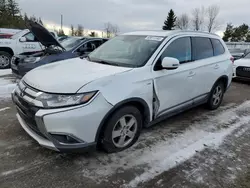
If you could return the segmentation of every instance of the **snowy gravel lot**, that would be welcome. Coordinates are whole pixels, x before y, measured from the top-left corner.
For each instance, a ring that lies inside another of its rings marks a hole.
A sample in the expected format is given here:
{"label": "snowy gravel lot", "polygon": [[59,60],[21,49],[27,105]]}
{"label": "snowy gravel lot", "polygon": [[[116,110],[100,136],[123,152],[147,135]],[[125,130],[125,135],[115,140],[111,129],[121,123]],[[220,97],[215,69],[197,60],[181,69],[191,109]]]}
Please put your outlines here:
{"label": "snowy gravel lot", "polygon": [[176,116],[143,131],[139,140],[136,145],[126,151],[114,154],[108,154],[100,152],[96,152],[87,154],[61,154],[42,148],[26,134],[18,123],[15,116],[15,109],[10,99],[9,94],[15,85],[14,80],[7,70],[0,72],[0,187],[8,188],[11,187],[72,187],[99,187],[170,187],[174,188],[189,187],[244,187],[238,184],[238,179],[243,177],[250,172],[250,102],[250,85],[243,83],[233,83],[226,95],[222,105],[217,111],[208,111],[202,106]]}

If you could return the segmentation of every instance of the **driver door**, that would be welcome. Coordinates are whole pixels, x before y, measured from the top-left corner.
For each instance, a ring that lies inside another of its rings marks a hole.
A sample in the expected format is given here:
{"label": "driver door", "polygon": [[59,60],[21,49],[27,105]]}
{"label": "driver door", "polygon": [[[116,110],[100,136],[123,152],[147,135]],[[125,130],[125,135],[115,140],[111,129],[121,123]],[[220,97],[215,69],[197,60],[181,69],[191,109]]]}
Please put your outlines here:
{"label": "driver door", "polygon": [[26,41],[25,42],[21,42],[19,41],[20,44],[22,49],[21,51],[23,51],[20,53],[31,52],[38,52],[43,50],[44,48],[44,47],[41,43],[40,44],[37,40],[33,34],[33,33],[30,32],[26,34],[22,37],[25,37]]}
{"label": "driver door", "polygon": [[191,50],[191,37],[182,37],[180,38],[175,38],[170,41],[168,45],[164,48],[159,56],[157,61],[155,67],[161,66],[161,62],[164,57],[171,57],[175,58],[179,60],[180,64],[178,68],[173,70],[159,69],[153,70],[154,78],[154,82],[155,92],[159,102],[158,107],[155,112],[156,117],[182,109],[193,104],[193,97],[192,91],[194,88],[194,80],[195,75],[190,64],[192,59]]}

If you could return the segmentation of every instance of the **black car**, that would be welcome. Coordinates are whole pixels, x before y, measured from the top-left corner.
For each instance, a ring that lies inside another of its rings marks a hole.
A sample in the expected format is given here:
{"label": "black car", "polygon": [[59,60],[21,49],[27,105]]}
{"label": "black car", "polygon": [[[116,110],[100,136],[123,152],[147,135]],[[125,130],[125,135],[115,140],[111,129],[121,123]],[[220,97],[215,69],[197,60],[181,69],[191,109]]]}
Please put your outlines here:
{"label": "black car", "polygon": [[109,39],[102,38],[82,37],[70,37],[64,40],[60,43],[41,25],[35,22],[30,22],[29,24],[31,32],[34,34],[37,39],[42,45],[46,47],[43,51],[31,55],[27,53],[13,56],[11,63],[11,67],[12,71],[17,77],[21,77],[25,75],[29,71],[37,67],[47,64],[67,59],[83,56],[83,57],[94,50]]}

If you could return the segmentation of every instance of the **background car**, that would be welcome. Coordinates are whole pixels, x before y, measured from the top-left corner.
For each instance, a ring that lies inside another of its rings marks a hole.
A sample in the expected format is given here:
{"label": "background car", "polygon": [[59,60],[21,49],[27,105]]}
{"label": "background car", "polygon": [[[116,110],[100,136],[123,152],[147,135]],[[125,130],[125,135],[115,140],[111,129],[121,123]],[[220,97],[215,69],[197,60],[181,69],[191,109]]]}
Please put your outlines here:
{"label": "background car", "polygon": [[237,49],[229,49],[229,50],[231,54],[234,58],[234,60],[240,59],[240,58],[244,57],[245,51],[244,49],[240,49],[236,48]]}
{"label": "background car", "polygon": [[247,80],[249,80],[250,82],[250,52],[243,57],[244,58],[239,59],[234,62],[234,73],[233,75],[234,79]]}
{"label": "background car", "polygon": [[23,53],[24,54],[14,56],[11,61],[11,68],[13,73],[19,77],[23,76],[29,71],[37,67],[50,63],[63,60],[77,57],[81,56],[85,56],[92,51],[108,40],[108,39],[99,38],[83,37],[70,37],[67,39],[62,41],[61,43],[51,35],[49,31],[44,28],[44,27],[37,23],[30,23],[32,24],[30,29],[37,38],[46,48],[44,51],[30,55],[31,54]]}

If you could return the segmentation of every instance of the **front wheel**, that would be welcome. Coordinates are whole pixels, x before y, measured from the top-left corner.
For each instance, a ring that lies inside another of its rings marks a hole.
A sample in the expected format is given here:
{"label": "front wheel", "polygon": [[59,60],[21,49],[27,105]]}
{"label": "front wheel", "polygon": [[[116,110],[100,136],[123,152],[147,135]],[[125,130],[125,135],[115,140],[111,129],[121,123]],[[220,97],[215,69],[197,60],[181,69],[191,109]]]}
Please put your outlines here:
{"label": "front wheel", "polygon": [[225,90],[225,86],[224,86],[223,82],[217,82],[213,87],[210,93],[209,98],[207,103],[207,107],[212,110],[213,110],[217,109],[220,105],[223,99],[224,94]]}
{"label": "front wheel", "polygon": [[0,51],[0,69],[3,69],[10,68],[11,60],[11,55],[9,53],[2,51]]}
{"label": "front wheel", "polygon": [[142,126],[142,117],[140,112],[136,107],[132,106],[126,106],[118,110],[112,115],[111,116],[107,122],[103,137],[102,144],[104,150],[109,153],[118,152],[130,147],[131,146],[138,140]]}

